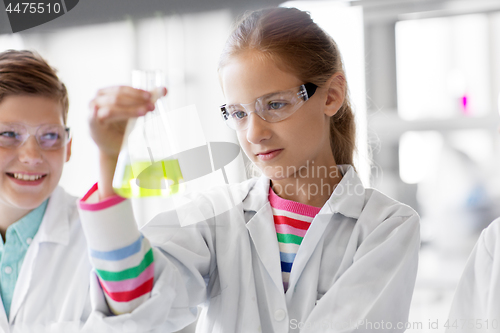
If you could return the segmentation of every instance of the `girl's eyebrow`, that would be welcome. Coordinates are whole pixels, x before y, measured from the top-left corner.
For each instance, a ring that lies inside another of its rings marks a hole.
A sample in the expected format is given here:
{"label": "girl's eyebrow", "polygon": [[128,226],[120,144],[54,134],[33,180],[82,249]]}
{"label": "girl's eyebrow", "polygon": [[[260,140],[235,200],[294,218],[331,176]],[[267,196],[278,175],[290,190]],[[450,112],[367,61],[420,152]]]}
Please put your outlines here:
{"label": "girl's eyebrow", "polygon": [[291,89],[281,90],[279,91],[273,92],[263,95],[262,95],[257,98],[252,102],[246,103],[237,103],[227,104],[226,107],[231,107],[239,105],[249,105],[260,99],[271,97],[274,95],[276,95],[293,89],[293,88]]}
{"label": "girl's eyebrow", "polygon": [[287,90],[282,90],[266,94],[259,97],[259,98],[263,98],[268,97],[279,94],[285,92],[289,90],[292,90],[290,89],[285,89]]}

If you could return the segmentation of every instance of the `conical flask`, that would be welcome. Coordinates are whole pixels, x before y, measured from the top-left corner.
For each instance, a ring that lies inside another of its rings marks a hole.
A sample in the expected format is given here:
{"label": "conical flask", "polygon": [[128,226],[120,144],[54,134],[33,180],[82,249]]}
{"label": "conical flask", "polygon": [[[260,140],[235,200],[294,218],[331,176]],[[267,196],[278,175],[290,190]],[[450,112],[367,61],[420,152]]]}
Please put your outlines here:
{"label": "conical flask", "polygon": [[155,103],[155,110],[148,113],[144,116],[128,120],[113,180],[113,187],[116,193],[126,198],[160,196],[167,197],[183,190],[183,176],[177,159],[171,158],[173,152],[178,151],[175,139],[172,135],[166,115],[166,104],[163,98],[159,98],[158,90],[165,86],[165,75],[159,71],[132,71],[132,87],[152,92],[152,99]]}

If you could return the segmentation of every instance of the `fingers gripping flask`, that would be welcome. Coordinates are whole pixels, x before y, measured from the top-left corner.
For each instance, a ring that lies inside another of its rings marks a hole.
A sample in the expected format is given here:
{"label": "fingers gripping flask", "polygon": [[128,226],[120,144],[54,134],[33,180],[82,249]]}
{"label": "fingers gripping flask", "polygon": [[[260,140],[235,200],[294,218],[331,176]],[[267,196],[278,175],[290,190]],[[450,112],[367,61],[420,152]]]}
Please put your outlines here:
{"label": "fingers gripping flask", "polygon": [[113,179],[113,189],[121,196],[129,198],[160,196],[167,197],[177,193],[182,190],[183,176],[177,159],[171,157],[176,149],[176,142],[165,116],[167,111],[164,99],[160,97],[161,88],[165,86],[165,77],[161,71],[132,71],[132,87],[152,92],[152,100],[155,104],[155,109],[141,117],[130,119],[127,124]]}

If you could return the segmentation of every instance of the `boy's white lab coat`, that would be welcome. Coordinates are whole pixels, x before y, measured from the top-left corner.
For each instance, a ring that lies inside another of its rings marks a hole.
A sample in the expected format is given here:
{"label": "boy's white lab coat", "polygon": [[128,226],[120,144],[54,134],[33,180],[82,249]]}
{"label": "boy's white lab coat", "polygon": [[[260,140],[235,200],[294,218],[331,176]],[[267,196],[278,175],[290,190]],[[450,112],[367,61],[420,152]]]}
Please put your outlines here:
{"label": "boy's white lab coat", "polygon": [[455,293],[447,325],[447,332],[500,332],[500,219],[497,219],[488,226],[481,234],[468,260]]}
{"label": "boy's white lab coat", "polygon": [[[65,325],[69,331],[73,331],[79,327],[82,319],[86,319],[90,314],[89,285],[90,275],[92,267],[89,261],[86,241],[81,228],[76,205],[76,198],[69,195],[61,188],[57,187],[50,197],[48,205],[38,231],[28,249],[16,284],[10,311],[10,322],[2,305],[0,312],[0,332],[33,332],[42,331],[49,327],[45,326],[50,323],[54,329]],[[16,325],[10,329],[9,322]]]}
{"label": "boy's white lab coat", "polygon": [[[288,291],[284,294],[278,244],[270,205],[268,200],[269,180],[264,177],[226,188],[217,188],[208,193],[198,195],[181,210],[159,214],[142,229],[143,234],[162,251],[155,252],[155,284],[151,298],[134,311],[134,315],[143,314],[145,319],[164,322],[164,331],[178,330],[196,318],[197,305],[204,304],[196,332],[367,332],[380,331],[403,332],[408,315],[417,269],[419,242],[419,217],[411,208],[395,201],[372,189],[365,189],[352,167],[342,167],[344,177],[334,193],[313,221],[302,242],[292,268]],[[96,223],[112,223],[117,227],[131,223],[133,216],[129,200],[118,205],[98,212],[81,212],[83,219],[91,219]],[[183,220],[193,217],[204,222],[179,227],[179,215]],[[240,196],[243,202],[233,200]],[[229,190],[232,194],[232,199],[227,195]]]}

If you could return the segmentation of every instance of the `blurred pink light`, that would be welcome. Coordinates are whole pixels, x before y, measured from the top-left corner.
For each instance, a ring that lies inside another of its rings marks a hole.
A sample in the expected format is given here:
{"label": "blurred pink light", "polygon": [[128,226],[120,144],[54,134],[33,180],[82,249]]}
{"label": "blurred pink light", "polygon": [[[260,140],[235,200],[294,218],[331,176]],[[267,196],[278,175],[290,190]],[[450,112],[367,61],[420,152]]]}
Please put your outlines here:
{"label": "blurred pink light", "polygon": [[462,111],[464,115],[468,115],[470,114],[470,110],[468,108],[468,96],[465,94],[464,94],[461,99],[461,101]]}

